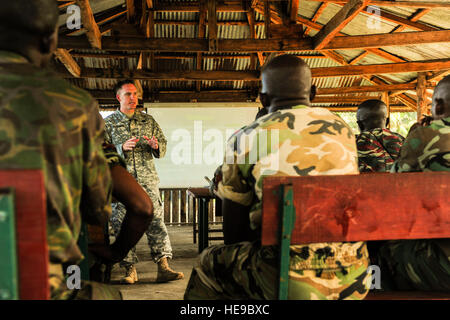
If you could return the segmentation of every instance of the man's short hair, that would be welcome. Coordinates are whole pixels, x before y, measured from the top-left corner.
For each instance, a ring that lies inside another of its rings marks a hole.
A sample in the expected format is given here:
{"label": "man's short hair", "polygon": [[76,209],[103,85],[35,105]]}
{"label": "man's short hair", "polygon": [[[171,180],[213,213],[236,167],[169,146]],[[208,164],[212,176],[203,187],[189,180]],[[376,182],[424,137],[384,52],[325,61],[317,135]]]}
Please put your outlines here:
{"label": "man's short hair", "polygon": [[54,33],[59,17],[59,11],[56,0],[9,0],[7,1],[2,1],[0,13],[0,27],[1,31],[6,30],[39,36],[48,36]]}
{"label": "man's short hair", "polygon": [[370,99],[365,101],[358,106],[357,113],[357,119],[361,121],[365,120],[369,117],[380,117],[385,113],[380,113],[381,108],[382,109],[387,109],[387,108],[386,104],[382,101],[378,99]]}
{"label": "man's short hair", "polygon": [[135,84],[134,80],[128,79],[125,80],[120,81],[115,85],[114,90],[114,94],[117,95],[119,90],[121,89],[123,85],[130,84],[136,85]]}

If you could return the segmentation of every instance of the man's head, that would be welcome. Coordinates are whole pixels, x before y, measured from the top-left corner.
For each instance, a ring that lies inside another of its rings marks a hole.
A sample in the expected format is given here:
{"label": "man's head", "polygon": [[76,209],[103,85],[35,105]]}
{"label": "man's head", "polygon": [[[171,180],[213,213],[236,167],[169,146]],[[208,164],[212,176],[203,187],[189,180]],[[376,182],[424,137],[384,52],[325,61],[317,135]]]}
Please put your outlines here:
{"label": "man's head", "polygon": [[448,117],[450,116],[450,76],[447,76],[441,80],[436,87],[433,94],[432,106],[431,110],[433,118],[436,120]]}
{"label": "man's head", "polygon": [[122,80],[115,86],[114,90],[116,97],[120,104],[120,111],[126,114],[134,114],[138,101],[137,89],[136,88],[133,80]]}
{"label": "man's head", "polygon": [[366,131],[378,128],[385,129],[389,122],[389,119],[387,113],[387,106],[383,101],[375,99],[370,99],[372,100],[367,100],[358,106],[357,115],[357,122],[359,127],[361,131]]}
{"label": "man's head", "polygon": [[14,0],[12,1],[2,1],[0,13],[0,49],[19,53],[28,58],[30,62],[38,66],[43,66],[47,64],[57,46],[57,25],[59,16],[59,12],[56,0]]}
{"label": "man's head", "polygon": [[312,83],[311,71],[307,64],[301,59],[293,55],[286,54],[277,56],[267,63],[267,64],[262,70],[261,76],[262,82],[262,88],[260,96],[261,102],[265,108],[272,108],[268,111],[271,112],[276,108],[291,107],[295,105],[301,104],[309,106],[311,101],[315,94],[315,87],[311,85]]}

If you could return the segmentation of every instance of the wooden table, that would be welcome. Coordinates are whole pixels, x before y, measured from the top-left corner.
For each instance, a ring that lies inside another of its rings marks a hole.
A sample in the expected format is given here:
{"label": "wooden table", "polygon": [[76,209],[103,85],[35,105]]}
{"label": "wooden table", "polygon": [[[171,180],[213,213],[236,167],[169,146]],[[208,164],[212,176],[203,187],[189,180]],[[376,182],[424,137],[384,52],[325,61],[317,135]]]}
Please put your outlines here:
{"label": "wooden table", "polygon": [[[209,222],[208,213],[209,204],[212,199],[216,199],[216,209],[221,206],[221,201],[216,197],[210,194],[209,188],[188,188],[188,193],[194,200],[199,198],[198,218],[198,222],[199,228],[198,232],[199,236],[198,246],[199,250],[199,254],[204,248],[208,247],[209,242]],[[195,218],[194,219],[194,229],[195,227]],[[193,215],[195,216],[195,211]]]}

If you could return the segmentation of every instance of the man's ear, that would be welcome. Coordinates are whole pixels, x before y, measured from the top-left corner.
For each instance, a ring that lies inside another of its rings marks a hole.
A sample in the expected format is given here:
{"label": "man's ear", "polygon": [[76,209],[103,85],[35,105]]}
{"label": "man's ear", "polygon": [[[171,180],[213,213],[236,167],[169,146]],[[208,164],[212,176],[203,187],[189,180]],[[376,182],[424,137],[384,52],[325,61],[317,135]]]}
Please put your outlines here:
{"label": "man's ear", "polygon": [[48,55],[53,53],[57,48],[58,36],[58,34],[59,33],[55,32],[51,34],[41,37],[39,43],[39,48],[41,53],[45,55]]}
{"label": "man's ear", "polygon": [[364,130],[364,125],[362,121],[357,121],[358,126],[361,132],[365,131]]}
{"label": "man's ear", "polygon": [[116,93],[116,98],[120,104],[121,101],[119,93]]}
{"label": "man's ear", "polygon": [[387,129],[389,127],[390,119],[388,116],[386,119],[386,125],[385,123],[386,127]]}
{"label": "man's ear", "polygon": [[314,99],[316,95],[317,91],[317,87],[314,85],[311,86],[310,95],[310,101],[311,103]]}
{"label": "man's ear", "polygon": [[269,95],[268,95],[265,93],[260,93],[259,95],[260,101],[264,108],[269,108],[270,104],[270,99]]}

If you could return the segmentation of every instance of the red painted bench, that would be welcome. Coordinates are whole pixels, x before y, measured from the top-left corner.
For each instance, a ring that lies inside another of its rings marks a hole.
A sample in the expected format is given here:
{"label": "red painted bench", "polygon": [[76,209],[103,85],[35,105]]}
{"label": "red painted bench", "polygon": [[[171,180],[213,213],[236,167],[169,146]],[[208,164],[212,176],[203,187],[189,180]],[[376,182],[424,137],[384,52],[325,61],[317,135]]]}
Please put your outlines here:
{"label": "red painted bench", "polygon": [[[281,248],[280,271],[280,299],[287,299],[287,281],[289,261],[289,245],[325,242],[439,238],[450,238],[450,172],[430,172],[428,173],[408,173],[396,174],[384,173],[357,175],[292,177],[266,177],[263,182],[262,245],[280,244]],[[369,293],[366,299],[450,299],[450,293],[416,292],[393,292]]]}
{"label": "red painted bench", "polygon": [[[0,299],[43,300],[49,299],[48,268],[48,251],[46,229],[46,209],[44,179],[40,170],[0,170],[0,187],[3,191],[3,197],[12,197],[15,208],[7,212],[3,211],[4,216],[3,222],[11,235],[8,239],[1,243],[2,250],[9,250],[8,258],[2,262],[4,268],[0,274]],[[13,279],[13,275],[17,275],[17,279]]]}

